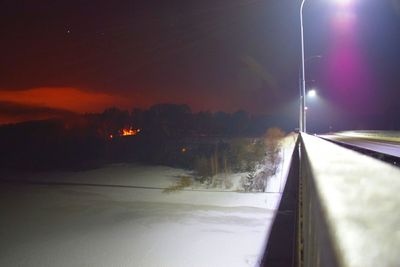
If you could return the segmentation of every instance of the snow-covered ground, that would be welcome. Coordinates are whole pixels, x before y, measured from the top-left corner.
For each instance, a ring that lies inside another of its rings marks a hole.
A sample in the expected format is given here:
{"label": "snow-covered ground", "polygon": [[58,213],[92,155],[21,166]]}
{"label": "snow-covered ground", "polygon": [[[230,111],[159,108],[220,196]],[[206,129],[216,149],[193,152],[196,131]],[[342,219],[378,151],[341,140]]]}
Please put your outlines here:
{"label": "snow-covered ground", "polygon": [[[162,189],[174,183],[180,175],[191,175],[183,170],[160,166],[114,165],[99,169],[79,172],[62,172],[43,173],[32,176],[20,176],[25,180],[68,182],[71,185],[43,185],[2,183],[0,190],[0,266],[100,266],[242,266],[257,266],[264,252],[267,238],[285,181],[293,145],[292,141],[285,145],[283,165],[278,174],[269,181],[267,193],[249,193],[196,190],[189,190],[164,194]],[[111,187],[103,185],[115,185]]]}

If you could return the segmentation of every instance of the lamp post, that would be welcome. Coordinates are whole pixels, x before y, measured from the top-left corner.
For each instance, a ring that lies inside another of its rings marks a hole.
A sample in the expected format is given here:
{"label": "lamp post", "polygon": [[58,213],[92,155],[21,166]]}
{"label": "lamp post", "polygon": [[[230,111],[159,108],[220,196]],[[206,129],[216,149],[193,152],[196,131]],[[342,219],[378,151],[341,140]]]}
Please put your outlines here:
{"label": "lamp post", "polygon": [[305,89],[305,57],[304,40],[304,36],[303,17],[303,13],[304,5],[306,0],[302,0],[300,8],[300,14],[301,46],[301,79],[300,100],[300,113],[299,124],[299,128],[301,132],[306,132],[306,113],[305,115],[306,110]]}
{"label": "lamp post", "polygon": [[[305,59],[304,36],[303,17],[303,13],[304,7],[306,0],[301,0],[300,11],[300,20],[301,42],[301,76],[300,81],[301,79],[300,94],[300,109],[299,128],[301,132],[306,132],[306,91],[305,68]],[[340,6],[345,7],[349,6],[353,1],[354,0],[335,0]]]}

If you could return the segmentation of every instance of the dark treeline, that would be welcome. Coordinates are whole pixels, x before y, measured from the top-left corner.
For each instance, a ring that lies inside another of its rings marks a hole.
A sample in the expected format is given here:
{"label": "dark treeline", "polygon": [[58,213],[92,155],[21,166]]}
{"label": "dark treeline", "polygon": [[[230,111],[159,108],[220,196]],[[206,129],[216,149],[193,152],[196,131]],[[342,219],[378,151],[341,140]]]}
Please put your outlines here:
{"label": "dark treeline", "polygon": [[[146,110],[135,109],[131,112],[110,108],[101,113],[77,115],[61,120],[34,121],[0,126],[0,167],[33,170],[94,168],[107,163],[120,162],[133,162],[137,161],[189,168],[193,167],[194,158],[202,155],[206,156],[215,153],[215,149],[224,149],[227,145],[227,141],[239,138],[249,139],[262,135],[270,125],[271,120],[264,116],[251,116],[244,111],[240,111],[233,113],[218,112],[214,113],[208,112],[192,113],[188,105],[164,104],[157,104]],[[139,134],[132,136],[121,136],[122,129],[140,129]]]}
{"label": "dark treeline", "polygon": [[[169,137],[208,136],[243,136],[247,137],[254,136],[258,136],[264,133],[267,128],[270,127],[271,119],[266,116],[251,116],[246,112],[241,110],[234,113],[218,112],[214,113],[210,112],[204,112],[192,113],[190,107],[186,105],[166,104],[157,104],[146,110],[134,109],[131,113],[114,108],[107,109],[102,114],[89,114],[85,115],[85,119],[91,122],[99,128],[105,135],[111,132],[115,132],[124,127],[131,126],[145,130],[154,134]],[[287,128],[283,125],[278,125],[282,128]]]}

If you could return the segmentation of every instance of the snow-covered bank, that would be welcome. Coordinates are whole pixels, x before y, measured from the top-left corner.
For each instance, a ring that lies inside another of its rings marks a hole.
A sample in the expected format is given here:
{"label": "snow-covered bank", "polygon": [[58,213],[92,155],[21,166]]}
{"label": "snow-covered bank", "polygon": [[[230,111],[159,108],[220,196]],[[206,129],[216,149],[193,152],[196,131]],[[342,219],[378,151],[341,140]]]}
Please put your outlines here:
{"label": "snow-covered bank", "polygon": [[273,211],[267,208],[261,208],[269,196],[260,194],[216,193],[186,192],[166,195],[158,191],[159,198],[152,198],[158,194],[153,190],[145,191],[138,189],[73,188],[62,186],[53,189],[42,185],[30,188],[10,186],[2,188],[1,201],[1,210],[6,216],[0,223],[1,235],[0,266],[247,266],[247,262],[253,267],[265,240],[266,227],[270,223]]}
{"label": "snow-covered bank", "polygon": [[[255,193],[188,191],[166,194],[160,189],[152,189],[117,187],[66,185],[39,185],[1,184],[0,193],[0,208],[2,215],[0,222],[0,266],[175,266],[257,266],[266,244],[267,237],[283,186],[287,167],[285,161],[282,170],[270,182],[269,193]],[[50,181],[61,180],[66,182],[157,187],[167,187],[181,175],[188,173],[183,170],[164,167],[147,167],[136,165],[115,165],[104,168],[85,172],[65,173],[43,173],[36,177],[23,177]],[[285,150],[285,160],[290,158],[291,149],[289,145]]]}

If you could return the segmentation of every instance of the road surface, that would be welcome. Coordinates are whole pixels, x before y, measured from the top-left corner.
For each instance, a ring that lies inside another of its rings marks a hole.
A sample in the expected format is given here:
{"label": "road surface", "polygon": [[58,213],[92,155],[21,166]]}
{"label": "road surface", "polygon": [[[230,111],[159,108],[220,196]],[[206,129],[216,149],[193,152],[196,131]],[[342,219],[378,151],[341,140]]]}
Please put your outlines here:
{"label": "road surface", "polygon": [[342,134],[343,133],[324,135],[320,135],[320,137],[326,139],[357,147],[369,150],[388,155],[396,157],[400,157],[400,141],[397,141],[395,138],[389,137],[383,133],[379,136],[380,135],[371,135],[362,133],[352,132],[354,134],[346,134],[348,133]]}

